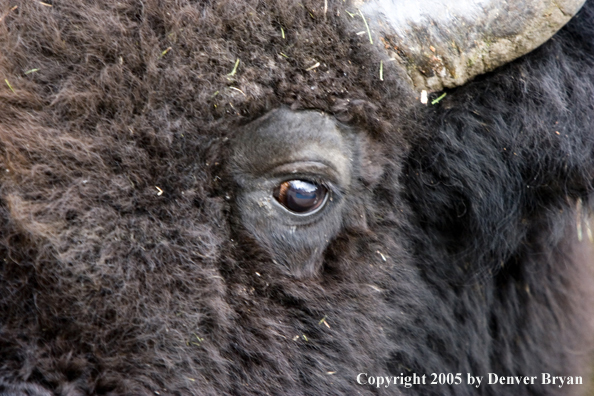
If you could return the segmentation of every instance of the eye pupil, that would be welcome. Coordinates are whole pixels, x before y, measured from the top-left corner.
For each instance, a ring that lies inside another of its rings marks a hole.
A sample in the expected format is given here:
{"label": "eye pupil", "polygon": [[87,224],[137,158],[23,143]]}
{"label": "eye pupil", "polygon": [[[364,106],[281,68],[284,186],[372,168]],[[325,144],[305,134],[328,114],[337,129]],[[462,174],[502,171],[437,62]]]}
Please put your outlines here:
{"label": "eye pupil", "polygon": [[273,195],[279,203],[292,212],[303,214],[314,211],[323,203],[327,193],[327,189],[320,185],[308,181],[300,180],[290,180],[282,183],[277,187],[273,193]]}

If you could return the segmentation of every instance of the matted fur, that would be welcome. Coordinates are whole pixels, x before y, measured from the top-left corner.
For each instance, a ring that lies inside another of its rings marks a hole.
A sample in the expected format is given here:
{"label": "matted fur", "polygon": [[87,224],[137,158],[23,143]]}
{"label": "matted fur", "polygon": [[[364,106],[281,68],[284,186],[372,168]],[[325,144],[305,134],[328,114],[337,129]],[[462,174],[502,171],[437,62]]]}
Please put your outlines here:
{"label": "matted fur", "polygon": [[[436,106],[422,106],[390,63],[383,64],[383,81],[379,81],[379,57],[365,38],[351,33],[364,25],[345,11],[355,11],[344,1],[329,1],[326,13],[322,1],[73,1],[0,3],[0,74],[6,83],[0,90],[1,189],[0,278],[0,394],[33,395],[137,394],[232,395],[478,394],[549,395],[584,393],[585,387],[438,386],[377,389],[356,384],[356,374],[445,373],[520,375],[587,375],[585,363],[591,350],[592,270],[584,253],[577,252],[576,222],[591,196],[594,171],[594,9],[592,2],[550,42],[522,59],[453,91]],[[278,271],[267,252],[243,231],[233,208],[236,189],[228,172],[229,143],[242,125],[279,106],[326,111],[369,136],[368,165],[359,173],[370,192],[360,224],[349,226],[328,247],[322,272],[311,279],[295,280]]]}

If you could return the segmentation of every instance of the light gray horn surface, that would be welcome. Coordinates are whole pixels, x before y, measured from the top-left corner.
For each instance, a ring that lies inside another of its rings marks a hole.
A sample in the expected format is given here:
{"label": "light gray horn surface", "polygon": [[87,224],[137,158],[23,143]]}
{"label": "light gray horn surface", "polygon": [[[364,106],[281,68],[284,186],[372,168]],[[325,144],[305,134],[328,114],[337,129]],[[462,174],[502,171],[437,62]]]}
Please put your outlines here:
{"label": "light gray horn surface", "polygon": [[416,90],[438,91],[461,85],[476,76],[492,70],[533,50],[551,37],[576,14],[585,0],[512,0],[508,1],[486,0],[379,0],[367,1],[356,0],[352,3],[365,16],[374,39],[374,45],[380,45],[385,51],[384,62],[395,62],[406,70]]}

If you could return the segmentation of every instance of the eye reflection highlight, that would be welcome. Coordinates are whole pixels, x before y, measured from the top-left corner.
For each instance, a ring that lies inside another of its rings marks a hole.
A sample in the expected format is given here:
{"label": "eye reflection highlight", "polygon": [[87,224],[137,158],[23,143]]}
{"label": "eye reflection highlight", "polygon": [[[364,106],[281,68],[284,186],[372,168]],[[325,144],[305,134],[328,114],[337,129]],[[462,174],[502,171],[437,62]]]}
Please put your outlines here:
{"label": "eye reflection highlight", "polygon": [[276,200],[289,211],[300,214],[307,214],[316,211],[325,202],[325,198],[327,194],[327,189],[323,186],[309,181],[301,180],[290,180],[282,183],[274,190],[273,195]]}

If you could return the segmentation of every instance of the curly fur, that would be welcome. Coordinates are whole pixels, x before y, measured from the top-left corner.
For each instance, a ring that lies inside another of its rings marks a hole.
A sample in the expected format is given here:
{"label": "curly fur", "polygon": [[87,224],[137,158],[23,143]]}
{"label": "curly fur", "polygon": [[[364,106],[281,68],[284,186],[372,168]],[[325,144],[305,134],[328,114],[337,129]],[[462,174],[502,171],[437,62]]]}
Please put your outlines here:
{"label": "curly fur", "polygon": [[[423,107],[391,64],[384,65],[384,81],[378,81],[378,54],[359,36],[348,34],[359,21],[351,18],[343,1],[329,1],[327,12],[315,1],[74,1],[43,3],[0,3],[0,71],[7,84],[0,89],[0,395],[115,395],[132,394],[245,395],[466,394],[579,394],[585,387],[425,387],[376,389],[356,384],[356,374],[457,373],[516,375],[588,375],[586,363],[591,350],[592,272],[585,244],[576,242],[576,216],[586,236],[585,218],[594,176],[594,4],[590,1],[575,19],[549,42],[527,56],[453,91],[436,106]],[[233,203],[238,190],[228,173],[229,144],[242,125],[282,105],[295,109],[320,109],[368,135],[366,168],[359,171],[369,194],[361,203],[365,213],[359,224],[348,225],[327,248],[322,273],[309,279],[291,279],[275,268],[268,253],[236,225]]]}

